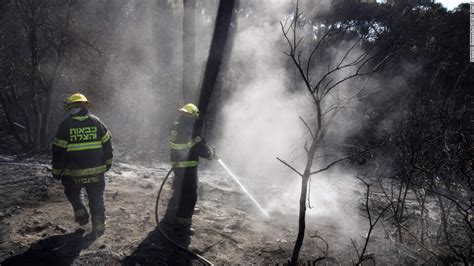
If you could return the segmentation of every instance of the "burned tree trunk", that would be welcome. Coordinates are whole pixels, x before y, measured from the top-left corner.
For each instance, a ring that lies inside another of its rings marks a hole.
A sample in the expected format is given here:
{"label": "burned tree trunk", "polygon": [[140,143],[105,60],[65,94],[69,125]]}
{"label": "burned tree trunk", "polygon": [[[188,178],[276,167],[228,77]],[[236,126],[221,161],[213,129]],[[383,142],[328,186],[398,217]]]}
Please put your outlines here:
{"label": "burned tree trunk", "polygon": [[32,97],[31,96],[32,106],[33,106],[36,119],[35,126],[36,131],[33,138],[33,146],[38,149],[39,141],[39,129],[41,126],[41,112],[39,106],[39,100],[37,84],[38,68],[38,58],[37,29],[36,25],[32,24],[30,29],[29,36],[29,40],[31,56],[31,69],[30,77]]}
{"label": "burned tree trunk", "polygon": [[195,79],[196,75],[195,58],[195,14],[196,2],[193,0],[183,0],[184,9],[183,18],[183,75],[182,79],[183,83],[183,99],[185,103],[190,102],[194,102],[196,98],[196,90]]}
{"label": "burned tree trunk", "polygon": [[40,149],[47,149],[49,145],[48,138],[48,132],[50,117],[51,117],[52,101],[54,91],[56,83],[60,77],[61,69],[63,64],[65,49],[66,51],[68,33],[71,22],[71,18],[72,6],[68,1],[66,5],[67,9],[64,13],[64,19],[62,22],[62,30],[61,30],[57,40],[50,40],[50,41],[56,49],[55,50],[56,54],[56,58],[53,70],[51,76],[46,83],[43,79],[39,80],[43,83],[42,84],[45,94],[45,101],[42,112],[42,116],[41,120],[42,122],[40,130]]}
{"label": "burned tree trunk", "polygon": [[[368,34],[361,34],[356,37],[350,35],[351,24],[334,27],[324,27],[328,29],[314,42],[310,41],[307,45],[313,48],[306,49],[304,39],[299,33],[305,25],[304,18],[299,10],[297,1],[293,17],[286,20],[285,23],[281,23],[281,30],[290,50],[286,54],[290,58],[302,80],[303,86],[313,104],[313,120],[308,123],[301,118],[311,137],[309,141],[310,147],[305,146],[307,156],[304,170],[302,173],[281,159],[277,158],[301,177],[302,181],[299,204],[299,214],[298,233],[291,259],[290,265],[297,265],[300,251],[304,240],[306,209],[306,201],[308,197],[308,183],[312,175],[326,171],[338,163],[348,159],[356,157],[376,147],[370,147],[347,156],[339,156],[332,160],[326,161],[327,165],[315,171],[311,170],[320,148],[326,142],[326,133],[335,116],[360,94],[364,88],[355,88],[353,96],[343,99],[338,98],[335,103],[331,103],[330,94],[337,94],[341,89],[340,85],[352,79],[367,77],[379,70],[381,66],[387,63],[393,52],[394,46],[390,46],[385,50],[373,54],[363,49],[359,51],[355,48],[368,39]],[[328,64],[327,69],[320,69],[320,72],[314,71],[318,66],[312,61],[320,58],[329,52],[325,48],[338,45],[335,36],[346,36],[353,39],[353,44],[346,48],[342,56],[335,55],[334,64]],[[343,73],[344,68],[350,70]]]}
{"label": "burned tree trunk", "polygon": [[42,122],[40,130],[40,149],[47,149],[49,144],[48,139],[48,134],[49,123],[51,115],[52,103],[53,91],[58,75],[61,64],[61,59],[58,59],[51,80],[46,84],[43,83],[45,94],[45,101],[42,112],[42,116],[41,120]]}
{"label": "burned tree trunk", "polygon": [[209,105],[211,95],[216,83],[217,77],[224,58],[230,51],[225,49],[228,44],[230,28],[232,20],[233,7],[238,5],[238,0],[227,0],[225,1],[220,1],[217,14],[213,36],[206,65],[203,79],[200,91],[198,106],[201,112],[201,118],[195,125],[194,130],[199,133],[202,131],[204,119],[208,105]]}
{"label": "burned tree trunk", "polygon": [[299,210],[298,233],[297,238],[294,247],[292,255],[290,265],[297,265],[298,259],[302,245],[304,240],[304,236],[306,227],[305,218],[306,220],[306,200],[308,196],[308,182],[311,177],[311,173],[310,171],[312,167],[313,161],[317,147],[318,140],[313,138],[313,143],[311,147],[307,153],[307,164],[304,172],[302,178],[302,182],[300,195],[299,206]]}

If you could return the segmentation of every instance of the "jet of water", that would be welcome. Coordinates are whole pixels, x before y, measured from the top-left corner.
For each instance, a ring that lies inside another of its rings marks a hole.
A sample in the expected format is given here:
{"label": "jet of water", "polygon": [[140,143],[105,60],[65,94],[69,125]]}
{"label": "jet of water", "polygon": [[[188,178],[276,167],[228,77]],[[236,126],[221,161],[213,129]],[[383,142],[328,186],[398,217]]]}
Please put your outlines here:
{"label": "jet of water", "polygon": [[254,198],[250,193],[241,183],[238,179],[230,170],[224,163],[220,158],[217,160],[219,163],[229,174],[237,183],[241,188],[247,195],[255,204],[260,210],[267,218],[270,218],[269,214],[266,212]]}

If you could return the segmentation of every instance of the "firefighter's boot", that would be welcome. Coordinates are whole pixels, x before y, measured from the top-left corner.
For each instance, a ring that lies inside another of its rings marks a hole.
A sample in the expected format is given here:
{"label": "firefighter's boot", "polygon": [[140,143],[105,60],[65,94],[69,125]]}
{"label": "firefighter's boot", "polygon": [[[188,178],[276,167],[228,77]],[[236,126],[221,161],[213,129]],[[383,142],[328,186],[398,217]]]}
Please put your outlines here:
{"label": "firefighter's boot", "polygon": [[89,215],[86,209],[84,208],[74,211],[74,215],[75,221],[76,222],[81,226],[85,225],[89,223]]}
{"label": "firefighter's boot", "polygon": [[93,221],[92,226],[92,233],[95,238],[97,238],[103,235],[105,230],[105,222],[95,221]]}

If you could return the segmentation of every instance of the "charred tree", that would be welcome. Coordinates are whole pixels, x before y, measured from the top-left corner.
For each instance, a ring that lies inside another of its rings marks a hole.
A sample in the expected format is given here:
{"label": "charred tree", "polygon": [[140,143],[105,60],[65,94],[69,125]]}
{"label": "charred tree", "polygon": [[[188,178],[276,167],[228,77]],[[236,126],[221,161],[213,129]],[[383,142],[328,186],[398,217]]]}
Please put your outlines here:
{"label": "charred tree", "polygon": [[196,87],[195,83],[196,71],[195,36],[195,25],[196,1],[192,0],[183,0],[183,5],[184,9],[183,14],[183,34],[182,38],[183,42],[183,75],[182,79],[183,83],[183,97],[184,103],[195,102],[196,96]]}
{"label": "charred tree", "polygon": [[[365,27],[364,23],[360,23],[356,20],[338,21],[333,21],[332,24],[322,21],[319,29],[324,28],[323,32],[318,33],[318,38],[314,41],[305,42],[300,34],[307,23],[299,10],[297,0],[294,16],[280,25],[284,37],[290,50],[286,54],[295,67],[306,91],[313,104],[313,118],[310,122],[301,119],[311,137],[305,145],[306,159],[304,170],[300,171],[280,158],[276,158],[295,172],[301,179],[301,187],[299,203],[299,210],[298,233],[291,258],[290,265],[297,265],[300,251],[303,244],[306,225],[306,202],[308,198],[308,182],[312,176],[326,171],[338,163],[361,155],[381,145],[364,147],[349,155],[338,155],[329,160],[320,162],[325,166],[317,170],[312,169],[317,153],[322,151],[322,146],[326,144],[328,128],[339,113],[365,94],[363,86],[354,88],[350,91],[346,97],[340,98],[338,93],[342,88],[341,84],[357,79],[362,80],[362,84],[389,62],[397,45],[396,41],[377,51],[373,51],[364,45],[370,37],[368,32],[360,30],[354,32],[353,29],[360,29]],[[341,49],[342,53],[331,57],[330,48],[338,45],[342,42],[350,41],[350,45]],[[331,99],[335,95],[337,100]]]}
{"label": "charred tree", "polygon": [[41,126],[39,129],[39,148],[46,151],[49,147],[49,142],[48,135],[49,123],[51,115],[53,93],[57,82],[60,77],[61,69],[68,43],[71,41],[69,29],[71,22],[72,5],[70,1],[66,1],[64,12],[60,15],[61,21],[57,36],[52,36],[47,39],[50,46],[53,47],[53,53],[55,57],[51,73],[50,72],[49,78],[41,77],[40,80],[45,96],[45,98],[41,116]]}
{"label": "charred tree", "polygon": [[31,146],[35,148],[39,148],[40,138],[39,129],[41,126],[41,115],[38,80],[39,73],[38,66],[39,64],[38,29],[41,24],[41,21],[43,17],[41,13],[44,3],[35,2],[35,1],[18,0],[14,2],[20,12],[24,27],[28,38],[29,58],[29,78],[31,97],[30,96],[31,105],[33,108],[32,115],[35,119],[34,120],[33,128],[29,129],[32,134]]}
{"label": "charred tree", "polygon": [[215,84],[224,58],[230,51],[230,49],[226,49],[226,45],[229,45],[229,36],[232,19],[233,10],[238,4],[238,0],[227,0],[225,1],[221,0],[219,3],[211,45],[200,90],[198,105],[201,113],[200,116],[202,118],[197,121],[194,128],[195,132],[201,133],[206,113]]}
{"label": "charred tree", "polygon": [[[74,8],[79,2],[70,0],[60,2],[48,1],[15,0],[4,5],[9,11],[7,16],[1,18],[4,28],[9,30],[0,30],[2,38],[0,46],[2,65],[0,72],[0,83],[4,100],[2,105],[7,121],[14,130],[10,131],[13,138],[19,145],[22,152],[32,151],[37,152],[44,152],[48,150],[51,136],[50,131],[50,121],[53,105],[53,99],[59,84],[67,79],[72,85],[77,81],[65,74],[68,65],[77,64],[75,56],[83,51],[88,52],[94,45],[90,43],[91,33],[83,36],[73,30],[77,23],[80,23],[77,15],[82,15]],[[80,49],[82,44],[87,49]]]}

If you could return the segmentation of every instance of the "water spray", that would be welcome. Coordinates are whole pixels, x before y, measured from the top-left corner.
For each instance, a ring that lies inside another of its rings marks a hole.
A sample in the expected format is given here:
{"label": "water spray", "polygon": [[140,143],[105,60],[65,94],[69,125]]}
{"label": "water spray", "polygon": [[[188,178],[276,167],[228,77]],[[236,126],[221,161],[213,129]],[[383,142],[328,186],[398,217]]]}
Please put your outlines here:
{"label": "water spray", "polygon": [[[208,265],[212,266],[214,264],[205,258],[191,251],[187,248],[181,245],[166,234],[166,232],[161,228],[159,216],[159,203],[161,195],[164,186],[172,171],[172,167],[167,173],[162,182],[157,195],[155,207],[155,216],[157,227],[163,236],[174,245],[183,251],[191,255],[192,256],[204,265]],[[220,158],[216,160],[219,162],[219,163],[229,174],[237,183],[247,195],[255,204],[267,218],[270,218],[269,214],[265,211],[249,192],[241,183],[238,179],[230,170],[224,163]],[[161,170],[163,169],[158,169]]]}
{"label": "water spray", "polygon": [[260,210],[267,218],[270,218],[269,214],[266,212],[254,198],[250,193],[242,184],[238,179],[230,170],[224,163],[220,158],[216,160],[228,173],[237,183],[241,188],[247,195],[255,204]]}

